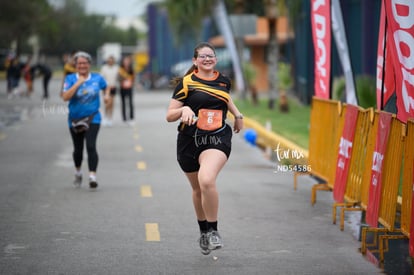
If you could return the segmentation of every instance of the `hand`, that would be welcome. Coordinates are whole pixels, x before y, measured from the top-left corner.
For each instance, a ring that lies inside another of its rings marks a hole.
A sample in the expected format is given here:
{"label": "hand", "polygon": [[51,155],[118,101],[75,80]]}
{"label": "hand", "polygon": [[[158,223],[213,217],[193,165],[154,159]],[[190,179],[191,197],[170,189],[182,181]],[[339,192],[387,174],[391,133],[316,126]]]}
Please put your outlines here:
{"label": "hand", "polygon": [[243,119],[235,119],[234,122],[233,129],[235,133],[239,133],[243,128]]}
{"label": "hand", "polygon": [[184,106],[182,109],[181,118],[180,118],[182,123],[189,125],[192,125],[196,123],[197,119],[197,118],[191,108],[187,106]]}
{"label": "hand", "polygon": [[84,83],[86,81],[86,77],[82,76],[84,75],[79,75],[77,80],[80,85]]}
{"label": "hand", "polygon": [[109,94],[105,94],[104,97],[104,103],[107,104],[109,103],[110,99],[110,95]]}

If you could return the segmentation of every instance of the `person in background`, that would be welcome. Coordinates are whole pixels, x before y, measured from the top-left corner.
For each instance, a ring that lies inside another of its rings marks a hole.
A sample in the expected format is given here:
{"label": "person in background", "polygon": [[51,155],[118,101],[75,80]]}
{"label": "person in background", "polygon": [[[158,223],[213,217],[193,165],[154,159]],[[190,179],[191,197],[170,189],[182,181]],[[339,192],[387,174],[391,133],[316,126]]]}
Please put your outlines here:
{"label": "person in background", "polygon": [[[124,122],[130,124],[128,125],[133,125],[134,114],[133,91],[134,84],[135,80],[135,76],[131,56],[124,56],[121,62],[121,65],[119,69],[120,93],[121,97],[122,117]],[[125,100],[128,100],[129,115],[127,118],[126,104]]]}
{"label": "person in background", "polygon": [[32,65],[31,67],[32,58],[33,57],[29,56],[22,70],[23,74],[23,77],[25,81],[27,89],[26,94],[27,97],[30,97],[33,92],[33,82],[34,78],[33,71]]}
{"label": "person in background", "polygon": [[108,86],[110,90],[110,97],[106,105],[105,106],[105,116],[103,120],[103,125],[106,126],[112,126],[114,102],[115,94],[116,96],[117,87],[116,85],[117,83],[119,67],[115,62],[115,60],[114,56],[109,56],[106,62],[101,68],[100,72],[106,81]]}
{"label": "person in background", "polygon": [[64,66],[63,67],[63,71],[62,88],[60,94],[60,96],[62,96],[63,86],[63,84],[67,75],[76,72],[76,69],[73,56],[76,52],[75,51],[70,53],[65,53],[62,58]]}
{"label": "person in background", "polygon": [[6,70],[7,85],[7,89],[8,99],[12,98],[16,95],[21,95],[21,91],[19,87],[20,80],[24,66],[24,64],[20,62],[20,58],[13,53],[11,53],[8,57],[7,65]]}
{"label": "person in background", "polygon": [[230,79],[214,69],[217,63],[215,49],[210,43],[202,42],[195,47],[192,60],[193,64],[183,78],[174,79],[172,83],[175,87],[166,115],[166,121],[171,122],[180,121],[178,128],[177,145],[177,161],[191,184],[193,204],[198,222],[200,233],[199,243],[202,254],[207,255],[213,250],[223,247],[223,243],[218,230],[218,220],[219,198],[216,186],[216,181],[219,173],[222,169],[230,156],[231,149],[232,129],[225,121],[228,110],[235,118],[233,129],[237,134],[243,127],[243,117],[233,102],[230,95],[231,85]]}
{"label": "person in background", "polygon": [[[65,79],[62,95],[63,100],[69,102],[68,106],[69,110],[68,121],[69,128],[73,143],[74,150],[73,157],[75,168],[75,178],[74,183],[78,188],[81,184],[82,180],[81,164],[82,165],[84,143],[86,142],[86,148],[88,156],[89,180],[89,187],[93,189],[97,188],[98,184],[96,175],[98,164],[98,155],[96,147],[96,143],[101,121],[101,115],[99,111],[100,105],[100,98],[101,90],[105,91],[104,99],[105,103],[110,97],[110,89],[105,80],[100,74],[90,72],[92,58],[88,53],[80,51],[74,55],[74,61],[76,65],[77,73],[67,75]],[[79,121],[84,121],[83,127],[79,130],[77,126]]]}
{"label": "person in background", "polygon": [[49,98],[49,93],[48,86],[49,88],[49,83],[52,77],[52,72],[51,68],[47,65],[42,63],[37,63],[36,65],[32,66],[33,75],[36,76],[36,74],[38,75],[42,75],[43,81],[43,99],[46,100]]}

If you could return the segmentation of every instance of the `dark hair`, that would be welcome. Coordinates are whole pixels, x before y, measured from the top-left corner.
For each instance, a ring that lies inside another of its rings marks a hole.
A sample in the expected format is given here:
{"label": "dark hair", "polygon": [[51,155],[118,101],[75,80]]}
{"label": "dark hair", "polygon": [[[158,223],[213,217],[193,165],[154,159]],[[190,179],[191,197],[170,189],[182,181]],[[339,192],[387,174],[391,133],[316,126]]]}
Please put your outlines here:
{"label": "dark hair", "polygon": [[[124,56],[123,58],[122,56],[120,63],[120,67],[125,69],[129,74],[133,74],[134,73],[133,62],[131,56]],[[125,61],[126,59],[130,59],[131,62],[130,63],[126,68],[124,64],[124,59]]]}
{"label": "dark hair", "polygon": [[[200,42],[199,45],[198,43],[194,49],[193,57],[196,58],[198,57],[198,51],[203,48],[207,47],[211,49],[214,53],[215,55],[215,49],[213,45],[207,42]],[[196,69],[196,65],[193,64],[182,77],[177,77],[173,78],[170,82],[171,85],[175,87],[183,78],[185,76],[191,73]]]}

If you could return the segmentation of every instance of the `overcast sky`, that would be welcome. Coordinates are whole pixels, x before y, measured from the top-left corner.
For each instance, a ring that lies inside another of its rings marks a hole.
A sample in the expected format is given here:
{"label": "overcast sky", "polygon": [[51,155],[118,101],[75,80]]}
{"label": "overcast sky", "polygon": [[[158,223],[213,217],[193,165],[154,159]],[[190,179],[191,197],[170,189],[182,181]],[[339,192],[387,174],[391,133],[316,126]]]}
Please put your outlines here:
{"label": "overcast sky", "polygon": [[120,18],[130,18],[139,16],[145,13],[146,9],[147,3],[152,1],[140,0],[86,0],[86,8],[87,12],[90,12],[102,14],[114,14]]}
{"label": "overcast sky", "polygon": [[[94,13],[104,15],[115,15],[118,19],[116,23],[119,27],[124,28],[128,28],[132,24],[136,28],[141,31],[146,31],[147,29],[146,23],[138,17],[145,14],[148,4],[152,2],[161,2],[164,0],[84,0],[86,4],[85,3],[86,13]],[[63,0],[47,0],[51,3],[57,6],[62,5]]]}
{"label": "overcast sky", "polygon": [[92,13],[96,13],[106,15],[116,15],[118,19],[116,24],[120,27],[124,28],[128,28],[131,24],[141,31],[147,31],[146,23],[136,17],[143,15],[146,11],[147,5],[150,2],[156,2],[152,0],[86,0],[86,11]]}

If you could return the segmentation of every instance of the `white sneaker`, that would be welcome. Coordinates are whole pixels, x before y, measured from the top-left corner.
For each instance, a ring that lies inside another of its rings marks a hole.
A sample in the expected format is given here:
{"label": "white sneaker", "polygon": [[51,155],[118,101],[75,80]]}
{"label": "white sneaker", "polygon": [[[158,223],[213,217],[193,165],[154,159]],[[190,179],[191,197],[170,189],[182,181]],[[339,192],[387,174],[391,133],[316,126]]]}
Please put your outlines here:
{"label": "white sneaker", "polygon": [[73,183],[75,187],[79,188],[81,186],[82,180],[82,174],[75,174],[75,178]]}
{"label": "white sneaker", "polygon": [[208,244],[208,249],[213,250],[219,249],[223,247],[223,243],[221,238],[217,230],[212,230],[207,233],[207,234],[209,245]]}

